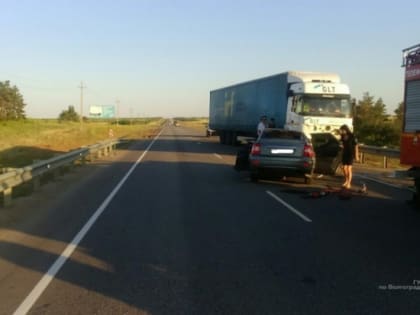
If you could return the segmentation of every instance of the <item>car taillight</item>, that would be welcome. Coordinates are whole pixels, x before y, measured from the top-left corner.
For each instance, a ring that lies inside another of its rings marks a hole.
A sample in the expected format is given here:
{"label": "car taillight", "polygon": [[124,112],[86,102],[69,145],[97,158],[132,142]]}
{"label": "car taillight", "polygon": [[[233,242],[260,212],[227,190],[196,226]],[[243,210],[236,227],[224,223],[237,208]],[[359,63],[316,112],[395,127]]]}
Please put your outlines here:
{"label": "car taillight", "polygon": [[303,152],[304,157],[306,157],[313,158],[315,155],[315,153],[311,145],[307,144],[305,144]]}
{"label": "car taillight", "polygon": [[251,155],[260,155],[261,153],[261,144],[257,143],[253,144],[251,151]]}

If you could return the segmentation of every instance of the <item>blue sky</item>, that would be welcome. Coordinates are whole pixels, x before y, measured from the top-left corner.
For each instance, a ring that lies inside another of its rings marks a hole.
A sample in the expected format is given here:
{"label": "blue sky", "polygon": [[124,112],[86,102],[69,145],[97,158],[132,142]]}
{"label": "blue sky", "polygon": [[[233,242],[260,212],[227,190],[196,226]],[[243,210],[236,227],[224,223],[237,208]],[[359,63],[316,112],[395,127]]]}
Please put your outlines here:
{"label": "blue sky", "polygon": [[382,98],[391,112],[403,98],[403,71],[400,67],[402,49],[420,42],[419,22],[420,1],[389,2],[381,1],[264,1],[162,1],[158,0],[68,1],[10,1],[0,0],[1,15],[0,24],[0,81],[9,80],[20,88],[27,104],[26,113],[31,117],[56,117],[61,110],[72,104],[79,108],[79,84],[82,79],[87,86],[85,93],[85,115],[89,105],[113,104],[117,98],[121,101],[121,116],[135,115],[184,116],[208,115],[209,90],[233,83],[291,70],[337,72],[350,87],[353,97],[360,98],[365,91]]}

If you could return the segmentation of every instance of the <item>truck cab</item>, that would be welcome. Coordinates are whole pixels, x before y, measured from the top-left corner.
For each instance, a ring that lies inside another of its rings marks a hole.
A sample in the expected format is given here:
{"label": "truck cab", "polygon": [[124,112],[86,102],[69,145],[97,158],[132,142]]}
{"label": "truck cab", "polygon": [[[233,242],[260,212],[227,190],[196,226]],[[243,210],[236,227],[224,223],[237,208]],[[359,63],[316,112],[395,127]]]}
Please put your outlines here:
{"label": "truck cab", "polygon": [[415,191],[413,195],[413,201],[420,209],[420,44],[419,44],[403,50],[403,62],[402,66],[405,70],[404,108],[403,123],[403,127],[400,144],[400,164],[409,165],[410,169],[407,171],[406,175],[413,178],[414,180]]}
{"label": "truck cab", "polygon": [[285,128],[304,132],[307,136],[311,138],[313,134],[329,133],[339,137],[339,129],[341,125],[346,124],[352,129],[352,106],[350,96],[350,91],[348,85],[341,83],[339,76],[335,74],[313,73],[302,73],[296,72],[289,75],[289,86],[287,112]]}
{"label": "truck cab", "polygon": [[404,164],[420,168],[420,44],[415,46],[408,48],[403,51],[403,67],[405,67],[405,81],[404,104],[404,116],[401,143],[401,163]]}

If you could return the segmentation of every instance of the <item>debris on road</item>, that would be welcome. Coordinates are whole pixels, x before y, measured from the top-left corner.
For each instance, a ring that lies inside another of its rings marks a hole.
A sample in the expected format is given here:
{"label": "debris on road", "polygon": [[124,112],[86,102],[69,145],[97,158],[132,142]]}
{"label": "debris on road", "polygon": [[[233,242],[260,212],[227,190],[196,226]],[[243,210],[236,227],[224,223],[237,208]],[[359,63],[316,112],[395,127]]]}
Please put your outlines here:
{"label": "debris on road", "polygon": [[318,190],[313,190],[307,191],[309,190],[287,189],[283,190],[283,192],[297,194],[301,194],[302,198],[309,199],[316,199],[321,198],[332,195],[336,195],[341,200],[348,200],[357,195],[367,195],[367,187],[365,183],[362,183],[361,188],[357,189],[348,189],[343,187],[337,188],[327,185],[326,188]]}

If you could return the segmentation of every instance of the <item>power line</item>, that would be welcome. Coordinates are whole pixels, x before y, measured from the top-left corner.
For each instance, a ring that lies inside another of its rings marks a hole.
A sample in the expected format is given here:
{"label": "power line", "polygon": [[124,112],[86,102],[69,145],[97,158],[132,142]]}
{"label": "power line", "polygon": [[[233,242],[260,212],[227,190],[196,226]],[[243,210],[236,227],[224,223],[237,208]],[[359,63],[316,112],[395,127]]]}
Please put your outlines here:
{"label": "power line", "polygon": [[79,87],[77,88],[80,88],[80,123],[82,126],[83,122],[83,96],[84,90],[86,87],[83,82],[82,80],[81,83]]}

